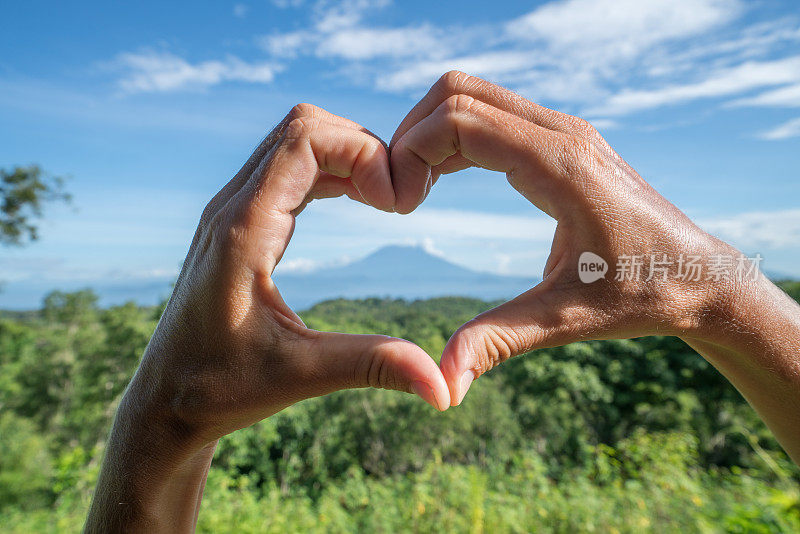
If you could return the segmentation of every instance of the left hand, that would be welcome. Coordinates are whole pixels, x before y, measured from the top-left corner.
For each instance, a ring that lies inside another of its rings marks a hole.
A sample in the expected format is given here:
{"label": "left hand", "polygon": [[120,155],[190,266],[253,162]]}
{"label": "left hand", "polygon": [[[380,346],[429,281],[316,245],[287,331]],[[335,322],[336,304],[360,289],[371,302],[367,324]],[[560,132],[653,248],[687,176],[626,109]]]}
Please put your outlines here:
{"label": "left hand", "polygon": [[252,424],[300,400],[347,388],[378,387],[415,393],[441,411],[450,406],[449,389],[438,366],[421,348],[407,341],[380,335],[351,335],[310,330],[284,302],[271,277],[292,236],[296,217],[310,200],[344,195],[387,212],[394,210],[395,198],[385,145],[361,126],[310,105],[301,104],[263,141],[237,175],[211,200],[204,212],[172,296],[118,409],[86,531],[189,531],[193,527],[205,477],[218,437]]}
{"label": "left hand", "polygon": [[435,362],[421,349],[410,342],[378,335],[350,335],[310,330],[284,302],[271,277],[292,236],[296,215],[313,199],[344,195],[387,212],[393,210],[395,199],[385,146],[361,126],[310,105],[300,105],[268,136],[239,173],[208,205],[174,292],[150,344],[135,383],[144,381],[156,386],[174,417],[205,442],[264,418],[297,401],[345,388],[373,386],[417,393],[440,410],[449,406],[449,391]]}

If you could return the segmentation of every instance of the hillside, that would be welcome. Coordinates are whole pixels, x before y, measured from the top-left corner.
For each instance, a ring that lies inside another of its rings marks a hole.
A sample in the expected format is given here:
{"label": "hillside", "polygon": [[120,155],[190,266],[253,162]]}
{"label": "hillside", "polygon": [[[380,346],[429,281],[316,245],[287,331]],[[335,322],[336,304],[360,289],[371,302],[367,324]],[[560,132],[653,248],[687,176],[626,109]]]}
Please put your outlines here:
{"label": "hillside", "polygon": [[506,276],[472,270],[455,264],[415,246],[386,246],[359,260],[343,266],[300,274],[276,274],[275,279],[282,295],[289,305],[296,309],[304,309],[321,301],[338,298],[388,297],[410,299],[429,298],[443,296],[462,296],[490,300],[509,298],[533,287],[539,280],[535,278]]}

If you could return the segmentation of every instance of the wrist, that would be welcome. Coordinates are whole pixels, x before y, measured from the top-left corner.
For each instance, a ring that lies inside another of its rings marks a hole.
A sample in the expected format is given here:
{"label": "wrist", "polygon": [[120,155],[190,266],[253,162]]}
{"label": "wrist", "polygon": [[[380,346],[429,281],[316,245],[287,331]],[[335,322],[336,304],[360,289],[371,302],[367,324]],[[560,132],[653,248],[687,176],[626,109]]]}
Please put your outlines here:
{"label": "wrist", "polygon": [[[728,336],[727,332],[742,319],[741,314],[763,290],[765,282],[771,285],[756,269],[750,273],[737,266],[743,254],[730,245],[702,231],[692,251],[678,255],[686,259],[685,265],[677,267],[667,288],[669,298],[665,298],[661,304],[662,312],[668,316],[669,327],[673,334],[685,340],[689,339],[712,342]],[[690,258],[695,258],[695,271],[687,267]],[[720,259],[719,268],[713,271],[716,259]],[[723,259],[727,262],[723,268]]]}
{"label": "wrist", "polygon": [[149,381],[142,378],[141,368],[132,380],[120,402],[115,419],[112,437],[118,437],[126,442],[126,446],[141,450],[144,455],[152,453],[154,462],[161,462],[168,467],[181,463],[182,459],[189,457],[203,449],[210,442],[199,439],[199,432],[187,424],[173,409],[171,399],[173,395],[159,389]]}
{"label": "wrist", "polygon": [[86,532],[119,531],[123,530],[160,532],[165,531],[182,532],[191,530],[217,441],[201,443],[174,416],[152,388],[146,387],[141,373],[136,374],[120,403],[106,448],[104,460],[86,527]]}
{"label": "wrist", "polygon": [[714,345],[734,351],[747,348],[749,352],[757,346],[765,351],[769,350],[769,345],[773,344],[776,332],[798,327],[796,304],[780,289],[761,273],[756,273],[755,277],[733,278],[708,284],[703,297],[695,310],[691,328],[685,330],[679,336],[687,342],[699,342]]}

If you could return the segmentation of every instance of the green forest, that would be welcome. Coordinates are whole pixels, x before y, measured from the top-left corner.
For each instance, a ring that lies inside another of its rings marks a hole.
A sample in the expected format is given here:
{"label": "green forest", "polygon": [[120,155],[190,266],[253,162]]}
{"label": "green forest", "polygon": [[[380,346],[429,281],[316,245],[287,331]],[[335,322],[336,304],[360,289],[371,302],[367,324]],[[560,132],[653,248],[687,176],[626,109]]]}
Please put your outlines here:
{"label": "green forest", "polygon": [[[800,532],[800,474],[755,413],[715,369],[677,338],[650,337],[630,340],[584,342],[533,352],[505,363],[476,382],[463,404],[440,414],[413,395],[381,390],[345,391],[300,403],[221,440],[209,478],[198,526],[200,532],[642,532]],[[0,312],[0,529],[4,532],[76,532],[82,527],[115,408],[163,309],[129,304],[102,309],[91,291],[49,294],[38,312]],[[437,359],[450,335],[461,323],[497,303],[454,297],[415,301],[380,299],[327,301],[300,314],[311,328],[355,333],[383,333],[412,340]],[[781,284],[795,298],[800,298],[800,282]]]}

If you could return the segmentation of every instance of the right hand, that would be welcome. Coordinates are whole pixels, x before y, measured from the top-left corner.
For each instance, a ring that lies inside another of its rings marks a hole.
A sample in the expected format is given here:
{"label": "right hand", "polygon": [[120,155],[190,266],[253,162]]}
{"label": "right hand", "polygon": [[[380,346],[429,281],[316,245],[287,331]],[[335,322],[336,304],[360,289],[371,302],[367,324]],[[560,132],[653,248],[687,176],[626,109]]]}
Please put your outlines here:
{"label": "right hand", "polygon": [[[449,340],[440,363],[454,405],[459,404],[474,379],[510,357],[538,348],[555,346],[586,339],[625,338],[647,335],[701,335],[718,326],[714,319],[723,315],[741,288],[733,281],[684,280],[677,277],[676,265],[648,280],[646,262],[639,279],[615,280],[614,272],[618,258],[637,256],[648,262],[651,254],[672,258],[699,256],[704,262],[715,255],[741,256],[733,248],[701,230],[640,177],[586,121],[536,105],[511,91],[456,71],[445,74],[405,118],[393,136],[390,158],[393,178],[397,187],[396,211],[409,212],[421,203],[438,177],[473,165],[506,173],[509,183],[532,203],[558,222],[543,281],[532,289],[464,324]],[[586,284],[578,278],[578,260],[585,250],[597,254],[610,265],[605,278]]]}

